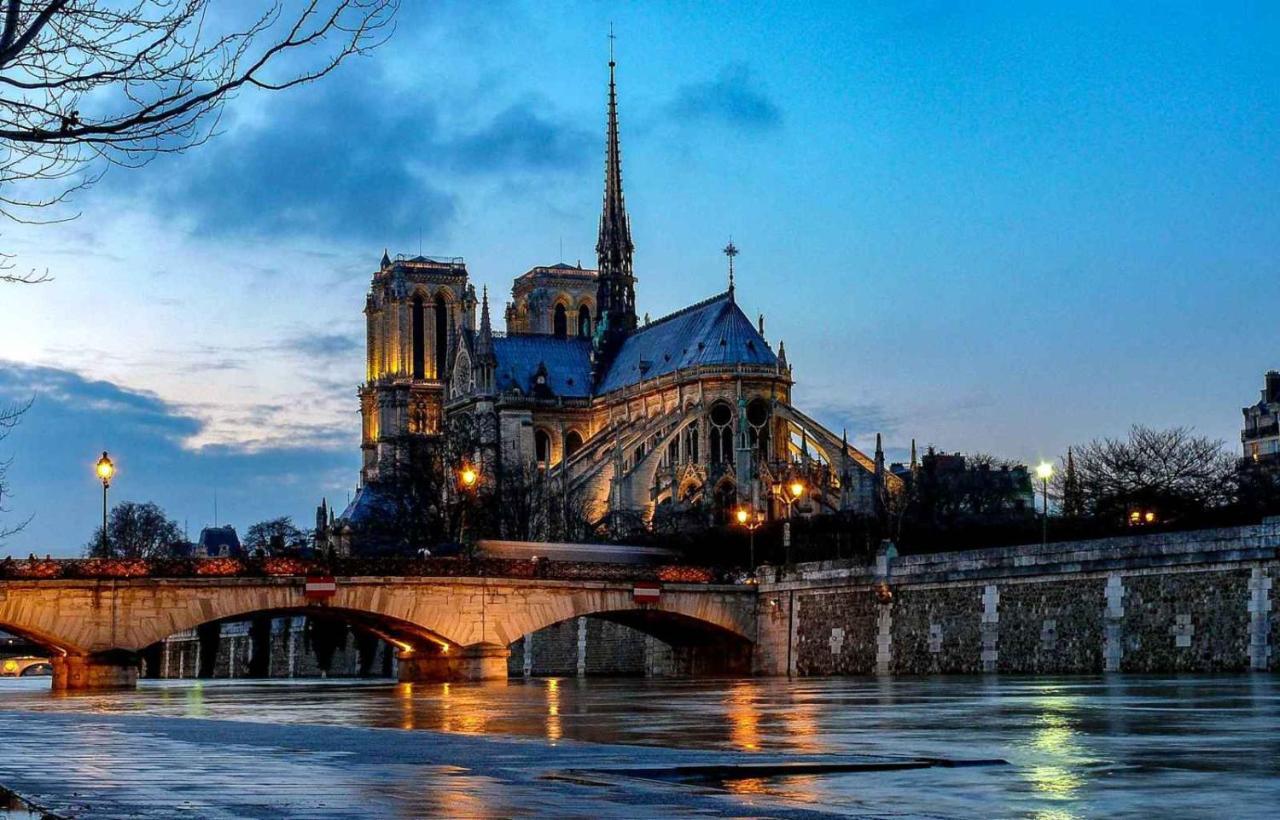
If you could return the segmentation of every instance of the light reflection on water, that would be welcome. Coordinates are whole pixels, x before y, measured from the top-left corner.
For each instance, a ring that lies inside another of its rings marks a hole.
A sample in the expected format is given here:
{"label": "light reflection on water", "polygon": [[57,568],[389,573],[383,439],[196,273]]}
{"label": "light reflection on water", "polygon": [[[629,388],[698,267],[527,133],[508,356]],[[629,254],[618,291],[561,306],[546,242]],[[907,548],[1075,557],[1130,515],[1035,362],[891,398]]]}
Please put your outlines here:
{"label": "light reflection on water", "polygon": [[967,816],[994,814],[1065,820],[1077,817],[1223,814],[1251,817],[1251,809],[1280,799],[1280,687],[1267,675],[1188,678],[1122,677],[1061,679],[1001,678],[733,680],[658,681],[551,678],[480,684],[410,684],[327,681],[147,681],[137,691],[58,697],[47,692],[48,681],[0,681],[0,708],[201,717],[282,724],[301,723],[540,737],[555,743],[565,740],[759,752],[887,754],[1009,759],[1010,767],[748,779],[720,783],[725,790],[741,795],[772,795],[816,805]]}

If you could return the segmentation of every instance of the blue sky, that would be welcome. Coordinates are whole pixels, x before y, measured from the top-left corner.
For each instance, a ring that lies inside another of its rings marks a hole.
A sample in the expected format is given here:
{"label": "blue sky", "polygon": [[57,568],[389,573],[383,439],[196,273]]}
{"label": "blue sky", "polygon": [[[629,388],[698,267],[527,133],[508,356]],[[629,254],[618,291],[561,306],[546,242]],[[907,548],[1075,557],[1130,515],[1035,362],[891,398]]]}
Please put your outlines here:
{"label": "blue sky", "polygon": [[32,521],[0,551],[76,553],[101,513],[90,464],[104,447],[122,464],[115,499],[154,500],[194,531],[212,520],[215,488],[223,520],[242,526],[284,513],[306,522],[321,496],[341,505],[356,482],[364,291],[381,251],[465,256],[475,281],[505,296],[512,278],[536,263],[592,259],[600,194],[608,25],[616,26],[625,185],[635,233],[639,308],[657,316],[724,288],[724,241],[738,244],[739,301],[750,314],[765,312],[769,341],[786,340],[801,405],[866,447],[883,431],[894,456],[913,438],[951,450],[981,450],[1032,461],[1096,436],[1121,434],[1131,423],[1186,424],[1236,446],[1241,406],[1256,399],[1264,369],[1280,366],[1275,317],[1280,306],[1280,9],[1274,4],[1170,4],[1157,10],[1108,4],[780,3],[410,3],[390,44],[319,84],[282,95],[246,94],[232,104],[213,143],[133,172],[115,169],[74,203],[81,217],[64,226],[5,225],[0,240],[22,266],[50,270],[54,283],[0,291],[0,401],[37,397],[28,418],[1,447],[15,486],[0,522]]}

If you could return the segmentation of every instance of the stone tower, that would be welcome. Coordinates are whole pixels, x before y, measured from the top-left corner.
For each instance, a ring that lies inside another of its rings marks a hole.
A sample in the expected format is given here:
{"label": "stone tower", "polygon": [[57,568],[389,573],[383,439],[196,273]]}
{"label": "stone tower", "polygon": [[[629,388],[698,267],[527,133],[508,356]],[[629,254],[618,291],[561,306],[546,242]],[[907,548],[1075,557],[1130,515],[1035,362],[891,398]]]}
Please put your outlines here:
{"label": "stone tower", "polygon": [[461,330],[473,330],[476,300],[463,260],[422,257],[392,259],[385,253],[373,277],[364,312],[367,320],[367,349],[366,380],[359,390],[362,419],[362,482],[391,478],[396,467],[404,464],[409,444],[415,436],[434,436],[441,432],[450,356]]}

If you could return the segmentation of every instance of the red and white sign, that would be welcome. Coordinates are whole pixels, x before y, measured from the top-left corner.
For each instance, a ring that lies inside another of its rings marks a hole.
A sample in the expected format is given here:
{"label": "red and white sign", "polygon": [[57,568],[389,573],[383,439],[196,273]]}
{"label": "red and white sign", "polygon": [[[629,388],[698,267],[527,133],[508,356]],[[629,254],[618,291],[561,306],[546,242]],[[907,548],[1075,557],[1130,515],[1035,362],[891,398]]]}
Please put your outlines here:
{"label": "red and white sign", "polygon": [[307,577],[305,581],[304,594],[307,599],[320,600],[331,598],[336,594],[336,582],[334,578],[329,576],[322,577]]}
{"label": "red and white sign", "polygon": [[658,603],[661,593],[661,586],[657,584],[636,584],[633,589],[633,600],[637,603]]}

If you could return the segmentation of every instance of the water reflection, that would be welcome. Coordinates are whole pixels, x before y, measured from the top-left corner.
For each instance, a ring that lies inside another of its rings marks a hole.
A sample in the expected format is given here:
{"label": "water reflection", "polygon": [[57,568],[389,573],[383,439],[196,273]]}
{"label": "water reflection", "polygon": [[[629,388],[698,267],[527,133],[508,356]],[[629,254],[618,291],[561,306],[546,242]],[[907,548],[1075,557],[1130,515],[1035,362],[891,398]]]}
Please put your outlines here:
{"label": "water reflection", "polygon": [[1038,754],[1040,760],[1027,768],[1026,777],[1037,791],[1054,800],[1072,799],[1084,783],[1080,767],[1089,761],[1077,740],[1077,734],[1072,716],[1078,698],[1057,694],[1047,694],[1034,700],[1034,706],[1038,712],[1035,718],[1036,727],[1030,739],[1030,745]]}
{"label": "water reflection", "polygon": [[759,711],[755,702],[755,688],[750,681],[736,681],[731,684],[725,700],[731,733],[730,739],[732,744],[739,749],[754,751],[760,749]]}
{"label": "water reflection", "polygon": [[[1010,767],[889,774],[724,781],[722,788],[737,795],[763,794],[847,810],[972,817],[992,815],[1055,818],[1154,814],[1268,816],[1250,808],[1280,800],[1280,692],[1273,677],[1221,677],[1209,678],[961,678],[884,681],[849,679],[672,681],[541,679],[484,684],[409,684],[338,681],[147,681],[138,691],[51,698],[47,681],[0,680],[0,702],[7,711],[107,712],[237,720],[265,724],[300,723],[527,736],[557,743],[564,739],[757,753],[886,754],[1005,758]],[[452,782],[435,796],[440,814],[462,805]]]}
{"label": "water reflection", "polygon": [[563,735],[563,728],[560,717],[560,678],[551,678],[546,681],[546,694],[547,710],[546,733],[547,738],[553,742],[559,740]]}

